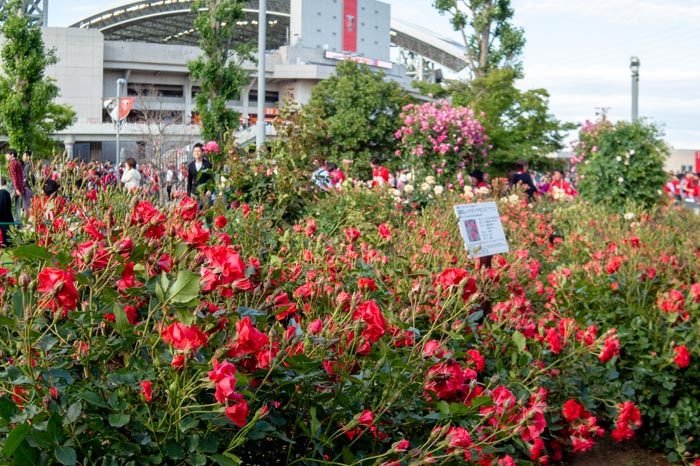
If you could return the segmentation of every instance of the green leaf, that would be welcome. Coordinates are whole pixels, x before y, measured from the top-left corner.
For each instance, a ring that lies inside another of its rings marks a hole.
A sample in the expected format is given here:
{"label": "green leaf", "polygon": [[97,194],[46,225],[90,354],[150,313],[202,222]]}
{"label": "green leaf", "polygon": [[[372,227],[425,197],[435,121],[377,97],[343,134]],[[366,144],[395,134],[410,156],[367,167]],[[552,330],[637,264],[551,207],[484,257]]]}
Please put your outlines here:
{"label": "green leaf", "polygon": [[85,401],[90,404],[97,407],[106,408],[108,407],[104,399],[100,394],[93,392],[81,392],[78,396]]}
{"label": "green leaf", "polygon": [[113,305],[113,311],[116,318],[115,323],[115,328],[119,334],[124,335],[128,333],[132,330],[132,326],[129,322],[128,318],[123,307],[117,304]]}
{"label": "green leaf", "polygon": [[493,399],[490,397],[476,397],[471,400],[471,406],[472,408],[476,408],[484,406],[488,407],[493,405]]}
{"label": "green leaf", "polygon": [[46,249],[35,244],[25,245],[19,246],[13,250],[11,250],[8,252],[16,258],[27,259],[40,259],[50,261],[53,257]]}
{"label": "green leaf", "polygon": [[110,426],[119,428],[124,426],[128,424],[130,420],[130,416],[126,414],[122,413],[113,413],[109,415],[108,419]]}
{"label": "green leaf", "polygon": [[13,417],[18,413],[17,405],[7,397],[0,397],[0,418],[4,419],[5,421],[10,422]]}
{"label": "green leaf", "polygon": [[523,334],[518,331],[515,331],[512,335],[512,340],[515,345],[520,353],[524,353],[525,352],[526,342],[526,338]]}
{"label": "green leaf", "polygon": [[72,423],[76,421],[82,412],[82,404],[80,401],[76,401],[76,402],[69,406],[66,412],[66,418],[67,423]]}
{"label": "green leaf", "polygon": [[72,466],[76,465],[77,457],[75,449],[69,447],[65,447],[57,447],[55,451],[55,456],[58,462],[63,465]]}
{"label": "green leaf", "polygon": [[35,450],[30,446],[25,439],[19,446],[14,453],[15,464],[25,466],[33,466],[37,464],[37,460]]}
{"label": "green leaf", "polygon": [[168,290],[167,294],[168,300],[177,303],[188,303],[198,296],[200,287],[200,275],[186,270],[180,270],[174,283]]}
{"label": "green leaf", "polygon": [[20,320],[24,320],[24,304],[25,302],[23,294],[21,290],[16,290],[12,295],[12,299],[13,309],[16,317]]}
{"label": "green leaf", "polygon": [[236,456],[230,453],[223,454],[217,454],[209,456],[211,459],[221,466],[239,466],[242,464],[242,460]]}
{"label": "green leaf", "polygon": [[165,446],[165,450],[167,454],[170,459],[183,459],[185,456],[184,450],[173,440],[167,442]]}
{"label": "green leaf", "polygon": [[24,423],[16,426],[8,435],[2,448],[2,453],[6,458],[10,457],[29,434],[31,429],[30,425]]}
{"label": "green leaf", "polygon": [[162,272],[155,282],[155,295],[159,302],[165,302],[166,292],[170,285],[170,283],[168,279],[167,274]]}

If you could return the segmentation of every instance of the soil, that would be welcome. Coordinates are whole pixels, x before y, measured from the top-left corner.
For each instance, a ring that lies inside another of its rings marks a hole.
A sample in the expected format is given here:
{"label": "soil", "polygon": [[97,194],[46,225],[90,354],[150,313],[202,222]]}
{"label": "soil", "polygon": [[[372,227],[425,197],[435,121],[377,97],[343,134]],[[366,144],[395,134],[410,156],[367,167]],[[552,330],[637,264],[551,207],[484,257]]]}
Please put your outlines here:
{"label": "soil", "polygon": [[646,449],[639,439],[633,439],[629,441],[618,443],[609,438],[599,440],[592,450],[575,455],[570,459],[559,464],[562,466],[676,466],[667,460],[664,454]]}

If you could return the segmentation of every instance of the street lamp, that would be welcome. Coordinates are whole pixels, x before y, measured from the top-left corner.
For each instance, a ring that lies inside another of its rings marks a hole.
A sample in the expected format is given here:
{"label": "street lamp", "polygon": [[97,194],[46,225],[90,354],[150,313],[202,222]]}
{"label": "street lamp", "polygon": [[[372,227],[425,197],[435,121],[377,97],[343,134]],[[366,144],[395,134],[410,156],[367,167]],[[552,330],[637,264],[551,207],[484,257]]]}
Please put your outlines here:
{"label": "street lamp", "polygon": [[258,96],[257,109],[258,117],[256,129],[256,152],[260,152],[264,145],[266,137],[265,116],[266,73],[265,75],[266,65],[266,33],[267,19],[266,14],[267,4],[267,0],[259,0],[258,5],[258,71]]}
{"label": "street lamp", "polygon": [[120,161],[120,139],[119,141],[120,134],[121,120],[120,116],[121,112],[121,91],[122,87],[126,85],[126,80],[122,78],[118,78],[116,82],[116,103],[117,107],[116,116],[116,149],[115,164],[118,168]]}
{"label": "street lamp", "polygon": [[636,121],[638,118],[638,95],[639,73],[640,61],[638,57],[632,56],[630,59],[630,66],[632,81],[632,122]]}

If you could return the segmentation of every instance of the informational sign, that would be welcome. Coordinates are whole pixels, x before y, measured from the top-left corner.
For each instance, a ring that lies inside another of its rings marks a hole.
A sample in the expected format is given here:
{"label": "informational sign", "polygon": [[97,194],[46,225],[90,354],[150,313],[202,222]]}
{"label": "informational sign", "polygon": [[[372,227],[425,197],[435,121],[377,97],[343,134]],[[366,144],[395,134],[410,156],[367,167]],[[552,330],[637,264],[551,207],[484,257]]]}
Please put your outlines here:
{"label": "informational sign", "polygon": [[491,201],[482,203],[455,205],[454,208],[458,221],[460,232],[464,240],[465,246],[471,258],[475,258],[508,252],[509,248],[502,225],[496,203]]}

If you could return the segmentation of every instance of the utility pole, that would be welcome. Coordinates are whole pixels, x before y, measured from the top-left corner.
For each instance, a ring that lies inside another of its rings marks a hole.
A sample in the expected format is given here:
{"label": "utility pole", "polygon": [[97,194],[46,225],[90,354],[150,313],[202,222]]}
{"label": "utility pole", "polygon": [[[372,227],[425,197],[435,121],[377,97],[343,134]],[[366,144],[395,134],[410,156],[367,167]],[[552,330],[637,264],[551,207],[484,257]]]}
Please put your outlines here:
{"label": "utility pole", "polygon": [[120,147],[120,138],[121,116],[121,90],[122,86],[126,85],[126,80],[122,78],[118,78],[116,82],[116,103],[117,107],[116,112],[116,147],[115,166],[118,167],[121,160]]}

